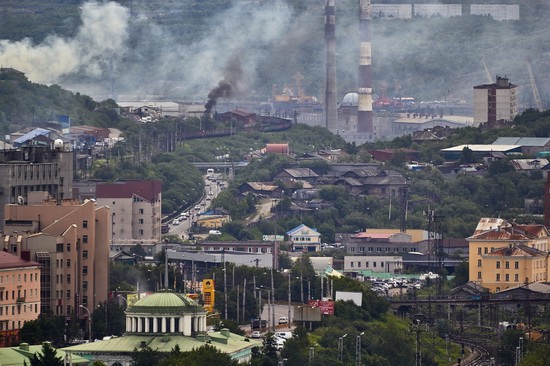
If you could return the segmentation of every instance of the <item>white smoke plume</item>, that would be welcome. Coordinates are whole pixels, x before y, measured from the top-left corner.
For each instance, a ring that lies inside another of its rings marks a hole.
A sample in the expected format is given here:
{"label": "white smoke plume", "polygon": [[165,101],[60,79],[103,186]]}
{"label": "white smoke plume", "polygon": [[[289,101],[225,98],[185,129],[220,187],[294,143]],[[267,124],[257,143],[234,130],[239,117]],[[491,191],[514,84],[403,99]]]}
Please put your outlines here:
{"label": "white smoke plume", "polygon": [[82,24],[74,38],[67,39],[54,35],[49,36],[40,44],[36,45],[28,38],[18,42],[0,40],[0,59],[5,66],[12,67],[25,73],[32,82],[48,84],[57,83],[62,77],[77,73],[92,76],[100,75],[103,69],[115,55],[122,55],[125,50],[125,43],[128,37],[128,27],[129,13],[127,9],[115,2],[87,2],[81,6]]}

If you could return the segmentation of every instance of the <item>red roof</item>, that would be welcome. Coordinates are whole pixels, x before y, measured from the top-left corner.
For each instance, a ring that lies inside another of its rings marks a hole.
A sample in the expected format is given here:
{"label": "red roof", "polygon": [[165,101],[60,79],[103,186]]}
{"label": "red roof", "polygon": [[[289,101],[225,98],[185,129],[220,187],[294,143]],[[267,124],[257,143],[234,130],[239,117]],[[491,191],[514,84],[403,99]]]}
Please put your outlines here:
{"label": "red roof", "polygon": [[162,182],[159,180],[140,180],[138,181],[130,181],[116,182],[111,184],[107,183],[98,183],[96,187],[96,198],[131,198],[136,195],[150,202],[159,201],[159,195],[162,190]]}
{"label": "red roof", "polygon": [[39,266],[39,263],[31,261],[27,261],[20,258],[9,253],[4,251],[0,251],[0,269],[5,269],[23,267],[28,267]]}

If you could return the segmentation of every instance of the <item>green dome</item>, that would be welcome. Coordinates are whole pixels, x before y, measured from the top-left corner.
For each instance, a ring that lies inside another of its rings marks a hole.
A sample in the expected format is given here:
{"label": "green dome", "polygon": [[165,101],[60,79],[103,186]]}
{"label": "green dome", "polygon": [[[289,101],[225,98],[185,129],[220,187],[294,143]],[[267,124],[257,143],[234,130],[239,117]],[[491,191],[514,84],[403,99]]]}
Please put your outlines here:
{"label": "green dome", "polygon": [[180,293],[166,291],[164,292],[159,292],[149,295],[138,301],[133,305],[127,309],[127,313],[137,313],[144,314],[142,313],[155,314],[168,314],[195,313],[207,312],[203,308],[192,299],[185,295]]}

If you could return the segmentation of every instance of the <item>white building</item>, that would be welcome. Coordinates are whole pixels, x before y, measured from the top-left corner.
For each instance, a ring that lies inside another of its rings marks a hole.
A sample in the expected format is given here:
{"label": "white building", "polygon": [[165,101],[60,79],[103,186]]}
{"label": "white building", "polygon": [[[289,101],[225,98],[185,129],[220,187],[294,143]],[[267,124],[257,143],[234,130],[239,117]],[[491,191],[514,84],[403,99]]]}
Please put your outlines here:
{"label": "white building", "polygon": [[111,217],[112,233],[111,244],[146,244],[157,243],[161,241],[161,200],[162,182],[158,180],[140,180],[136,181],[126,181],[111,183],[98,183],[96,187],[96,198],[98,206],[108,206],[111,210]]}
{"label": "white building", "polygon": [[384,273],[399,273],[403,268],[402,256],[344,256],[344,273],[359,273],[365,271]]}
{"label": "white building", "polygon": [[496,83],[474,86],[474,125],[478,125],[481,123],[495,123],[501,121],[512,121],[518,113],[517,98],[517,85],[511,84],[508,78],[497,76]]}

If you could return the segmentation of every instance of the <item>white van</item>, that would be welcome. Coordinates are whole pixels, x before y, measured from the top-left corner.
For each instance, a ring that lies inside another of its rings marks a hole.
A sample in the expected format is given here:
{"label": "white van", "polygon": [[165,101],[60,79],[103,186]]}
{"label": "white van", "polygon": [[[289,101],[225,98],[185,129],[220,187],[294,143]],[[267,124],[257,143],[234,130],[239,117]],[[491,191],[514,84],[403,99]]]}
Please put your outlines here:
{"label": "white van", "polygon": [[277,332],[273,335],[276,337],[284,339],[288,339],[292,338],[292,332]]}
{"label": "white van", "polygon": [[222,233],[218,230],[209,230],[209,233],[207,234],[212,235],[222,235]]}

